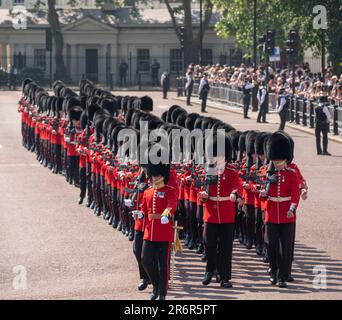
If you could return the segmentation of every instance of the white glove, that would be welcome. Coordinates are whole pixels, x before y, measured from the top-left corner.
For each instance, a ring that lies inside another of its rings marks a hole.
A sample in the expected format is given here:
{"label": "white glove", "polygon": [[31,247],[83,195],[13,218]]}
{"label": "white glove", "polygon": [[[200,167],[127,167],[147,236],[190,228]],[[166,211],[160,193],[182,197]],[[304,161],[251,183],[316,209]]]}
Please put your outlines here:
{"label": "white glove", "polygon": [[132,203],[131,199],[124,199],[124,205],[127,207],[132,207]]}
{"label": "white glove", "polygon": [[144,213],[142,211],[138,210],[134,210],[133,212],[132,210],[132,215],[134,218],[141,219],[144,217]]}
{"label": "white glove", "polygon": [[166,216],[162,216],[161,219],[161,224],[164,224],[162,225],[169,223],[169,218]]}
{"label": "white glove", "polygon": [[68,143],[70,143],[70,138],[68,136],[66,139],[65,137],[65,142]]}
{"label": "white glove", "polygon": [[233,193],[231,193],[230,196],[230,201],[235,202],[236,202],[237,198],[235,194]]}

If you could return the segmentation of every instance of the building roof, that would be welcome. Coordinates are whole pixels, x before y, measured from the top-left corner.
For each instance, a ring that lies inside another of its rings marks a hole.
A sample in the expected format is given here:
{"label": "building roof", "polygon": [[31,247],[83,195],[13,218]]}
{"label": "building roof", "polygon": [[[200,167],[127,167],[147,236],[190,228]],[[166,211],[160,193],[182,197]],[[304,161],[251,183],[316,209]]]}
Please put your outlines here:
{"label": "building roof", "polygon": [[[111,12],[104,12],[99,9],[78,9],[68,9],[58,10],[58,14],[60,18],[60,23],[63,25],[67,25],[71,23],[74,23],[88,16],[89,16],[107,25],[123,27],[128,26],[152,26],[159,25],[157,26],[165,25],[170,26],[172,23],[169,13],[167,9],[139,9],[138,14],[134,16],[130,8],[122,8],[114,10]],[[26,15],[27,19],[27,24],[33,26],[41,26],[48,25],[47,16],[47,10],[41,10],[37,11],[28,11]],[[10,9],[0,9],[0,26],[12,25],[15,15],[11,14]],[[195,9],[192,10],[193,22],[195,24],[199,24],[199,10]],[[218,21],[218,13],[213,13],[213,14],[210,24],[213,25]],[[179,23],[182,17],[178,15],[176,18]]]}

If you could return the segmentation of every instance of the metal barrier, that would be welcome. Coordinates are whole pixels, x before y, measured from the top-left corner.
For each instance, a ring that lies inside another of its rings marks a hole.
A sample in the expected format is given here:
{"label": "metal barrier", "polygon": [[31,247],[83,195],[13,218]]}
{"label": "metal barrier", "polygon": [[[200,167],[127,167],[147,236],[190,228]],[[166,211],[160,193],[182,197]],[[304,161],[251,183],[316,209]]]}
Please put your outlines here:
{"label": "metal barrier", "polygon": [[[208,99],[222,103],[226,103],[228,102],[239,107],[243,107],[243,95],[242,91],[233,89],[228,87],[221,86],[215,85],[211,85],[208,97]],[[183,96],[184,94],[185,82],[184,77],[177,77],[177,96]],[[199,83],[194,82],[193,95],[198,96]],[[275,109],[275,103],[276,99],[269,99],[269,108],[273,110]],[[273,94],[269,94],[269,96],[276,96]],[[252,103],[252,96],[251,101]]]}
{"label": "metal barrier", "polygon": [[[311,128],[315,128],[315,108],[318,104],[317,102],[297,97],[292,96],[288,96],[287,99],[289,107],[288,112],[288,120],[292,123],[305,126],[309,126]],[[330,131],[332,130],[333,134],[336,135],[342,134],[342,105],[330,104],[328,108],[331,114],[331,118],[332,120],[330,124]]]}

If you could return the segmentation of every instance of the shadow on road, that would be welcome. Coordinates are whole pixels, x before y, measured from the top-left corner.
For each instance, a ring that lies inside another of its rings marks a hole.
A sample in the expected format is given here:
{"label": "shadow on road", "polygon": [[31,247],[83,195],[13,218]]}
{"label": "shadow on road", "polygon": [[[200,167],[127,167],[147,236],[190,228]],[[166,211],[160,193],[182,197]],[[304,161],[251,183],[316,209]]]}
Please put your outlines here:
{"label": "shadow on road", "polygon": [[254,250],[248,250],[235,241],[233,256],[233,288],[229,289],[220,288],[214,277],[212,283],[208,286],[203,286],[201,283],[205,270],[205,263],[200,261],[200,257],[195,253],[187,249],[177,255],[176,260],[176,270],[175,283],[170,289],[170,296],[176,299],[234,299],[243,298],[243,295],[248,293],[291,294],[301,294],[318,293],[320,290],[315,289],[313,284],[318,272],[314,273],[314,268],[326,268],[318,271],[322,276],[321,270],[326,270],[327,280],[327,289],[320,289],[325,292],[341,293],[342,285],[342,262],[329,257],[327,253],[297,242],[292,273],[295,279],[294,283],[289,283],[288,289],[280,289],[276,286],[270,286],[267,271],[268,265],[264,263],[256,254]]}

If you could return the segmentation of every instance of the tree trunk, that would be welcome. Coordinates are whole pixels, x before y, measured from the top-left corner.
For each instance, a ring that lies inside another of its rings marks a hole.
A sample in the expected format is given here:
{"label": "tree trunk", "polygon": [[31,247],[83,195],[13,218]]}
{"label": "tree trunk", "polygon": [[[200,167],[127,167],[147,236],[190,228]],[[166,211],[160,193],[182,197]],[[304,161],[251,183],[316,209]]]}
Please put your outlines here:
{"label": "tree trunk", "polygon": [[[184,48],[184,66],[187,70],[188,65],[192,63],[198,63],[199,61],[200,35],[198,31],[196,37],[193,32],[193,27],[191,6],[191,2],[188,0],[184,0],[182,1],[184,13],[185,43]],[[203,39],[205,32],[209,25],[210,20],[212,15],[212,5],[211,0],[203,0],[205,3],[204,10],[204,17],[203,26],[202,39]],[[169,12],[176,34],[180,41],[180,36],[179,27],[176,22],[175,15],[173,9],[171,8],[169,0],[165,0],[165,3]]]}
{"label": "tree trunk", "polygon": [[55,5],[56,5],[56,0],[48,0],[48,21],[50,25],[52,34],[54,39],[55,57],[56,72],[55,74],[55,78],[64,80],[68,78],[67,74],[67,70],[64,62],[63,51],[64,43],[59,21],[58,16]]}

